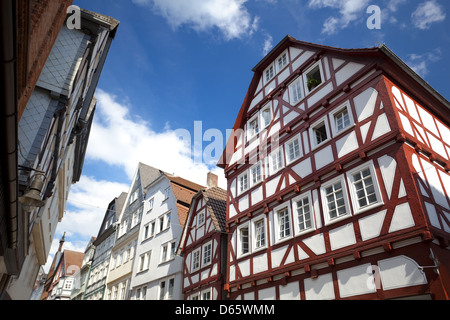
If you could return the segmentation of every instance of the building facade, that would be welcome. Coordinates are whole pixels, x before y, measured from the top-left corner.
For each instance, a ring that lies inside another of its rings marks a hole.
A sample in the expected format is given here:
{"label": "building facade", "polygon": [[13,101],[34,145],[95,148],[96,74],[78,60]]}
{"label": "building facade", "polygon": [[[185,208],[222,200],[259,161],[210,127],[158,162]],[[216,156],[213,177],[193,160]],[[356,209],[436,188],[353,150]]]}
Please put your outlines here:
{"label": "building facade", "polygon": [[[208,184],[208,188],[201,190],[194,195],[183,231],[177,253],[183,257],[183,283],[182,291],[184,300],[226,300],[226,295],[224,288],[226,273],[227,240],[226,227],[226,203],[227,195],[226,191],[218,187],[217,184]],[[208,179],[208,181],[217,181],[217,175],[214,179]]]}
{"label": "building facade", "polygon": [[64,22],[66,9],[73,2],[69,0],[41,1],[7,0],[0,3],[2,15],[0,30],[2,30],[1,47],[7,49],[0,52],[1,58],[0,71],[3,78],[0,88],[1,105],[0,120],[0,152],[3,156],[0,165],[0,299],[12,299],[7,290],[10,286],[10,282],[19,276],[26,258],[29,238],[29,233],[26,227],[27,219],[27,213],[22,211],[17,201],[18,193],[18,144],[17,127],[26,105],[39,77],[60,29]]}
{"label": "building facade", "polygon": [[224,168],[228,183],[227,196],[227,230],[229,234],[226,287],[229,299],[307,299],[390,299],[403,298],[446,299],[449,288],[449,194],[450,146],[448,138],[450,104],[398,58],[385,46],[367,49],[340,49],[303,42],[287,36],[253,69],[254,76],[233,128],[234,133],[229,140],[219,165]]}
{"label": "building facade", "polygon": [[106,287],[106,281],[108,273],[112,249],[115,242],[117,217],[120,213],[124,205],[127,195],[126,193],[123,193],[110,202],[107,209],[97,237],[94,242],[95,248],[95,252],[93,258],[86,285],[86,289],[82,300],[103,300]]}
{"label": "building facade", "polygon": [[96,239],[95,237],[91,237],[91,238],[85,249],[84,255],[80,270],[79,270],[73,275],[74,281],[71,294],[70,296],[70,300],[82,300],[85,293],[88,282],[89,273],[96,248],[94,243]]}
{"label": "building facade", "polygon": [[131,298],[137,300],[183,300],[182,283],[183,276],[182,271],[183,259],[175,254],[187,216],[192,197],[203,187],[184,179],[161,172],[160,176],[147,186],[144,201],[144,210],[137,244],[136,257],[131,283]]}
{"label": "building facade", "polygon": [[126,300],[130,299],[130,293],[133,265],[136,258],[136,251],[139,233],[139,229],[144,209],[144,199],[147,186],[161,175],[161,171],[152,167],[139,163],[134,177],[118,220],[116,228],[114,245],[111,252],[111,260],[109,266],[109,270],[106,282],[106,300]]}
{"label": "building facade", "polygon": [[[11,220],[17,231],[27,239],[15,250],[24,258],[22,267],[13,276],[8,277],[4,294],[6,299],[29,299],[40,265],[45,265],[57,225],[63,217],[71,184],[76,183],[80,178],[96,103],[94,92],[119,22],[109,17],[84,10],[80,10],[80,29],[70,29],[64,24],[57,29],[58,34],[30,97],[18,123],[18,136],[17,141],[18,151],[17,164],[18,170],[17,183],[19,192],[16,196],[17,212],[15,220]],[[3,260],[7,267],[20,259],[9,256]],[[66,16],[66,12],[58,10],[59,14]]]}

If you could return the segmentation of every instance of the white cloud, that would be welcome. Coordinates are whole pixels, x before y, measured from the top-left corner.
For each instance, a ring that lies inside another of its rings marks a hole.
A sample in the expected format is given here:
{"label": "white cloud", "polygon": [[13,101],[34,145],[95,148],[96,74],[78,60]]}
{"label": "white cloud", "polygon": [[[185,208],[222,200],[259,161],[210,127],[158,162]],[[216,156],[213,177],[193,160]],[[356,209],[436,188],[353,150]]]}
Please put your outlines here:
{"label": "white cloud", "polygon": [[79,182],[72,186],[68,201],[69,205],[67,212],[58,227],[60,233],[65,232],[68,239],[73,236],[80,236],[86,238],[97,235],[107,208],[109,203],[123,192],[128,192],[129,185],[121,183],[99,180],[97,180],[93,177],[82,176]]}
{"label": "white cloud", "polygon": [[313,9],[329,8],[334,9],[338,9],[340,14],[338,17],[334,16],[330,17],[325,21],[323,26],[322,33],[330,35],[337,33],[339,29],[343,29],[347,27],[351,22],[356,20],[365,14],[367,8],[369,4],[369,0],[309,0],[308,6]]}
{"label": "white cloud", "polygon": [[263,54],[264,56],[268,54],[273,47],[273,39],[271,35],[267,35],[265,41],[264,40]]}
{"label": "white cloud", "polygon": [[134,4],[147,6],[151,7],[154,12],[164,17],[172,28],[176,29],[184,25],[188,26],[199,32],[210,31],[216,28],[222,32],[226,40],[230,40],[236,38],[240,38],[245,35],[251,34],[258,29],[258,17],[252,17],[244,5],[247,0],[145,0],[133,0]]}
{"label": "white cloud", "polygon": [[420,4],[417,8],[412,14],[412,18],[414,26],[418,28],[423,30],[431,28],[431,24],[440,22],[445,21],[446,15],[441,5],[436,2],[436,0],[430,0],[432,1],[427,1]]}
{"label": "white cloud", "polygon": [[[215,151],[218,155],[222,153],[225,140],[225,133],[217,129],[202,128],[202,132],[199,137],[190,135],[189,131],[184,129],[173,130],[166,124],[164,132],[156,132],[151,129],[151,124],[139,118],[133,118],[129,111],[131,107],[117,101],[116,97],[99,89],[96,95],[98,101],[94,124],[92,126],[86,158],[99,160],[109,165],[114,166],[125,171],[128,177],[132,178],[139,162],[155,167],[169,173],[177,175],[202,185],[206,184],[206,174],[210,170],[219,176],[219,183],[221,187],[226,188],[224,174],[222,169],[215,167],[217,160],[205,158],[201,159],[201,155],[192,152],[193,146],[202,143],[201,150],[205,151],[208,146],[210,151],[216,145]],[[202,141],[208,131],[215,135],[215,142]],[[180,139],[180,133],[185,134],[184,139]]]}
{"label": "white cloud", "polygon": [[439,47],[433,51],[422,54],[410,54],[406,62],[417,74],[423,78],[429,73],[429,64],[435,62],[440,61],[442,53]]}

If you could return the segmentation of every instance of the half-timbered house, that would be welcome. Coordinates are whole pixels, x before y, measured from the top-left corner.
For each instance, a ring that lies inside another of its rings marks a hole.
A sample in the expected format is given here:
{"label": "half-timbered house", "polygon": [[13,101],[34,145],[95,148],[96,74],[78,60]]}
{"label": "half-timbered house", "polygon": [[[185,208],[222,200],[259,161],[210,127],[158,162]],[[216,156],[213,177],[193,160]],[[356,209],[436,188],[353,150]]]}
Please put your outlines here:
{"label": "half-timbered house", "polygon": [[[226,274],[226,264],[227,238],[225,225],[226,213],[226,191],[218,187],[217,184],[208,184],[208,188],[198,191],[193,197],[178,249],[177,254],[184,256],[183,271],[183,288],[182,290],[185,300],[223,300],[227,298],[223,290]],[[211,177],[214,174],[208,173],[208,181],[217,181],[217,176]]]}
{"label": "half-timbered house", "polygon": [[287,35],[253,70],[254,75],[219,164],[224,169],[227,180],[227,211],[226,224],[229,237],[226,290],[230,299],[342,299],[447,298],[450,287],[449,267],[450,211],[450,161],[449,103],[385,46],[363,49],[342,49],[302,42]]}

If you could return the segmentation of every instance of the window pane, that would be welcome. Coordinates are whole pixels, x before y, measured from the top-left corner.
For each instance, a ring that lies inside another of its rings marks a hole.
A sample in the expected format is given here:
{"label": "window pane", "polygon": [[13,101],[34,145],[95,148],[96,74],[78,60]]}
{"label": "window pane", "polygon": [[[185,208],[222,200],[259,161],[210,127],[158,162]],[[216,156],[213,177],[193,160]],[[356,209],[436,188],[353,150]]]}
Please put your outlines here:
{"label": "window pane", "polygon": [[264,220],[261,220],[255,223],[255,247],[258,248],[265,246],[265,231]]}
{"label": "window pane", "polygon": [[246,227],[240,230],[241,249],[241,254],[245,254],[249,252],[249,239],[248,228]]}
{"label": "window pane", "polygon": [[290,236],[289,214],[289,213],[287,209],[288,208],[281,209],[283,210],[278,211],[278,215],[279,233],[279,238],[281,239]]}
{"label": "window pane", "polygon": [[370,169],[367,168],[363,170],[352,175],[353,179],[353,183],[355,190],[359,208],[361,208],[370,205],[378,201],[376,196],[375,189],[371,175]]}
{"label": "window pane", "polygon": [[297,208],[298,222],[299,230],[305,230],[311,227],[311,217],[310,210],[309,201],[308,197],[307,197],[297,201]]}

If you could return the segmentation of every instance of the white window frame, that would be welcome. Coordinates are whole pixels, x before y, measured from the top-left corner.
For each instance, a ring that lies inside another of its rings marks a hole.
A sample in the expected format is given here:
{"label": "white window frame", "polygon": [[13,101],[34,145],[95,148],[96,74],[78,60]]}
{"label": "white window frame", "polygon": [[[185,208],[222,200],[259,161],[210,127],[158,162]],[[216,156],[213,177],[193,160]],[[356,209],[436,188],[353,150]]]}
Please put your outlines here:
{"label": "white window frame", "polygon": [[[330,141],[331,137],[330,131],[329,129],[328,116],[327,118],[326,116],[322,118],[313,123],[309,128],[310,139],[311,145],[312,150],[316,149]],[[322,123],[324,124],[327,136],[327,138],[318,144],[317,142],[315,129]]]}
{"label": "white window frame", "polygon": [[[168,277],[170,278],[166,278],[159,281],[158,290],[158,300],[173,300],[174,297],[173,296],[174,291],[172,292],[172,296],[169,296],[169,286],[172,279],[173,283],[173,290],[175,287],[175,277]],[[161,291],[161,284],[164,283],[164,291]]]}
{"label": "white window frame", "polygon": [[[292,208],[294,223],[294,228],[296,236],[304,234],[315,230],[316,229],[315,220],[315,215],[314,210],[313,199],[311,195],[311,191],[308,191],[292,199]],[[306,198],[308,198],[308,202],[310,213],[310,217],[311,225],[309,228],[303,229],[301,230],[299,226],[298,219],[298,208],[297,203]]]}
{"label": "white window frame", "polygon": [[[211,265],[212,261],[213,253],[213,246],[212,241],[210,241],[202,245],[201,263],[201,267],[203,268],[207,266]],[[209,261],[205,262],[205,254],[209,251],[205,250],[208,248],[206,247],[210,247],[209,254]]]}
{"label": "white window frame", "polygon": [[[200,270],[201,266],[201,258],[202,260],[201,251],[201,247],[198,248],[192,251],[191,256],[191,272],[194,272]],[[197,267],[196,259],[195,257],[198,252],[198,265]]]}
{"label": "white window frame", "polygon": [[138,199],[138,190],[135,190],[130,196],[129,204],[131,204]]}
{"label": "white window frame", "polygon": [[[302,76],[300,76],[294,80],[288,85],[289,91],[289,101],[292,106],[293,106],[297,105],[300,101],[304,99],[305,95],[305,91],[303,85],[303,81]],[[296,89],[297,85],[300,90],[300,96],[297,100],[296,97],[298,94]]]}
{"label": "white window frame", "polygon": [[[286,202],[274,208],[273,213],[274,228],[273,231],[275,243],[280,243],[288,240],[292,238],[294,234],[294,231],[292,227],[292,220],[291,207],[289,202]],[[290,233],[288,236],[280,237],[280,229],[279,212],[284,209],[286,209],[288,213],[287,217],[290,219],[288,221]]]}
{"label": "white window frame", "polygon": [[[237,228],[236,237],[236,245],[237,257],[240,258],[248,255],[251,254],[251,243],[250,226],[248,220],[247,222],[241,225]],[[247,252],[242,252],[242,242],[241,235],[242,229],[247,229],[248,239],[248,244]]]}
{"label": "white window frame", "polygon": [[[365,163],[351,170],[346,173],[347,179],[349,185],[350,195],[352,203],[354,214],[359,214],[367,211],[384,204],[383,202],[379,185],[373,162],[372,160]],[[353,175],[358,172],[365,170],[365,169],[369,169],[377,201],[375,203],[369,204],[363,207],[360,206],[357,198],[356,189],[354,183],[354,179]]]}
{"label": "white window frame", "polygon": [[151,252],[152,252],[151,250],[147,252],[140,255],[139,257],[139,261],[138,268],[137,272],[142,272],[148,270],[150,266]]}
{"label": "white window frame", "polygon": [[[283,146],[280,146],[269,154],[267,162],[268,164],[268,169],[269,175],[274,175],[285,167],[285,162],[284,157]],[[275,169],[274,170],[273,163],[273,157],[275,154],[279,154],[281,158],[281,164],[278,168],[278,161],[277,162],[277,168]]]}
{"label": "white window frame", "polygon": [[206,212],[205,214],[206,209],[205,208],[203,209],[202,210],[198,212],[197,217],[197,227],[200,227],[204,225],[206,220]]}
{"label": "white window frame", "polygon": [[147,213],[151,212],[152,208],[153,210],[154,204],[154,197],[153,197],[149,199],[148,202],[148,209]]}
{"label": "white window frame", "polygon": [[[247,141],[249,141],[255,137],[261,132],[260,113],[258,112],[248,120],[247,124],[246,137]],[[251,130],[251,123],[255,122],[256,120],[257,130]]]}
{"label": "white window frame", "polygon": [[[354,121],[352,113],[352,110],[350,106],[350,102],[346,101],[345,103],[340,106],[328,116],[330,116],[329,122],[330,120],[332,134],[334,138],[335,137],[345,132],[353,127],[354,127]],[[336,115],[342,112],[346,108],[350,124],[345,127],[339,130],[337,125],[336,122]]]}
{"label": "white window frame", "polygon": [[[160,264],[162,264],[170,261],[175,259],[176,242],[175,240],[171,240],[161,245],[161,251],[160,260]],[[166,255],[164,258],[164,254]]]}
{"label": "white window frame", "polygon": [[[263,162],[259,161],[249,169],[249,174],[248,176],[250,188],[251,188],[257,185],[263,181],[263,168],[262,163]],[[257,168],[258,166],[260,171],[259,178],[259,180],[255,181],[253,181],[253,169]]]}
{"label": "white window frame", "polygon": [[[212,300],[213,298],[212,292],[212,288],[211,287],[201,291],[200,296],[200,300]],[[209,294],[209,299],[205,299],[204,296],[205,294]]]}
{"label": "white window frame", "polygon": [[[260,117],[259,126],[260,124],[259,131],[260,132],[262,131],[269,126],[273,119],[272,110],[272,102],[270,101],[262,107],[259,113],[260,114],[259,119]],[[265,111],[268,110],[269,114],[269,121],[266,125],[265,123],[263,115],[264,111]]]}
{"label": "white window frame", "polygon": [[[266,249],[268,245],[268,239],[269,239],[268,235],[267,220],[265,215],[262,215],[252,219],[251,223],[252,227],[250,231],[250,233],[251,237],[250,237],[252,245],[251,247],[252,253],[262,250]],[[257,237],[257,232],[256,225],[261,222],[263,223],[264,231],[264,245],[257,247],[257,240],[256,235]]]}
{"label": "white window frame", "polygon": [[[285,143],[284,147],[285,151],[286,165],[289,165],[301,158],[303,156],[302,147],[302,140],[300,134],[297,134],[291,139]],[[290,159],[290,150],[289,146],[292,142],[293,144],[295,140],[296,141],[298,142],[299,150],[299,155],[293,159]]]}
{"label": "white window frame", "polygon": [[149,238],[154,237],[154,236],[156,232],[156,220],[154,219],[149,222]]}
{"label": "white window frame", "polygon": [[[268,84],[275,76],[276,74],[276,67],[274,63],[271,63],[264,71],[263,73],[264,85]],[[272,73],[271,74],[269,73],[269,78],[267,72],[271,72],[270,71],[270,69],[272,69]]]}
{"label": "white window frame", "polygon": [[168,188],[164,189],[163,193],[164,197],[163,202],[167,200],[168,198],[169,200],[170,192],[171,187],[166,187]]}
{"label": "white window frame", "polygon": [[[289,65],[289,59],[288,52],[286,49],[284,52],[277,57],[275,62],[276,68],[276,72],[277,74],[282,71],[285,67]],[[285,56],[285,61],[280,67],[280,59],[284,60],[283,59],[283,56]]]}
{"label": "white window frame", "polygon": [[[238,177],[237,185],[238,189],[238,194],[241,194],[249,190],[250,186],[249,175],[248,170],[243,171]],[[244,189],[241,180],[241,178],[244,177],[244,176],[248,177],[246,178],[247,182],[245,187]]]}
{"label": "white window frame", "polygon": [[[344,175],[340,176],[327,182],[321,186],[320,191],[322,203],[323,212],[325,225],[329,225],[348,218],[352,216],[349,204],[346,182]],[[338,216],[331,219],[329,212],[327,199],[326,194],[326,188],[332,185],[334,185],[340,181],[342,190],[344,203],[346,211],[347,212],[343,215]]]}
{"label": "white window frame", "polygon": [[[324,71],[322,67],[322,60],[319,60],[319,61],[315,63],[310,67],[303,73],[304,85],[305,91],[305,95],[311,94],[313,92],[317,90],[317,88],[321,87],[326,81],[325,75]],[[316,67],[319,67],[320,74],[321,76],[321,83],[314,88],[310,90],[309,91],[307,83],[308,81],[308,73],[312,72]]]}

